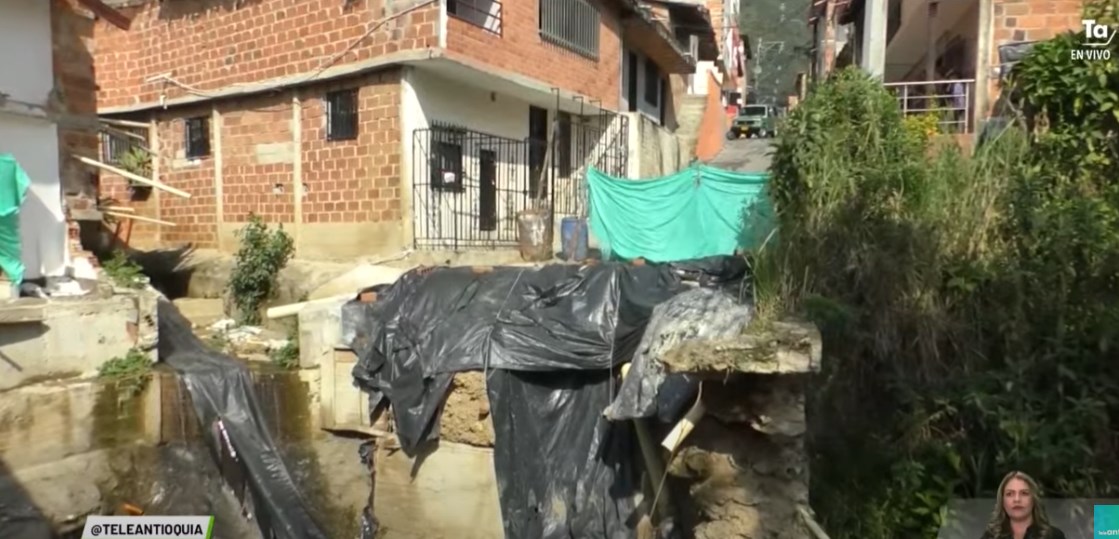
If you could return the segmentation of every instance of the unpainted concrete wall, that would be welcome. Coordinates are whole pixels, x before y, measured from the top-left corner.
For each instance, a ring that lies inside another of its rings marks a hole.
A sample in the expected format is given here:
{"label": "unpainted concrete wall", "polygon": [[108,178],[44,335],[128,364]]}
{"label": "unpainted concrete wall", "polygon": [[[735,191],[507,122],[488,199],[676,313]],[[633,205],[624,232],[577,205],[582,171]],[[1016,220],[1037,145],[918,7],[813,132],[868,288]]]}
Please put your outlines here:
{"label": "unpainted concrete wall", "polygon": [[5,324],[0,332],[0,391],[42,380],[94,375],[103,363],[115,357],[123,356],[134,348],[149,350],[154,361],[154,348],[157,341],[157,322],[154,296],[145,292],[119,294],[100,299],[80,298],[50,299],[43,308],[43,321],[12,324]]}
{"label": "unpainted concrete wall", "polygon": [[629,169],[628,176],[632,179],[649,179],[674,173],[687,166],[690,152],[688,148],[681,144],[678,137],[639,113],[627,113],[629,120]]}

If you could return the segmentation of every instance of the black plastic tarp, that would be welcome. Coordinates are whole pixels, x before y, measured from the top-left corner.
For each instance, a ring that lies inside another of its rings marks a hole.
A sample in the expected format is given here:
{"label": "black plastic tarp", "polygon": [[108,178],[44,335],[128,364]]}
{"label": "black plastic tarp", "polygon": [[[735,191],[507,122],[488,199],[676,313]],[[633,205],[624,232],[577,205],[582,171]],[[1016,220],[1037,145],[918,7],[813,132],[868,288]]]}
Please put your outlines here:
{"label": "black plastic tarp", "polygon": [[1000,80],[1005,79],[1013,69],[1016,64],[1024,59],[1033,49],[1038,42],[1033,41],[1027,42],[1017,42],[1005,44],[998,47],[999,64],[999,70]]}
{"label": "black plastic tarp", "polygon": [[713,340],[726,339],[741,333],[754,316],[752,303],[741,303],[728,294],[706,288],[697,288],[678,295],[655,307],[643,337],[631,363],[629,374],[622,382],[616,397],[605,411],[606,417],[613,421],[655,417],[664,422],[671,422],[678,418],[681,410],[694,398],[696,382],[684,374],[667,374],[662,362],[663,354],[682,342],[696,339]]}
{"label": "black plastic tarp", "polygon": [[[178,371],[189,392],[206,441],[216,462],[222,464],[223,472],[237,494],[245,496],[264,538],[280,539],[315,539],[327,537],[313,517],[286,467],[268,430],[253,390],[251,375],[243,364],[206,346],[191,330],[190,324],[172,303],[161,298],[158,305],[159,331],[159,354],[161,361]],[[230,467],[235,469],[236,479],[228,476]],[[238,483],[243,483],[245,490],[240,492]]]}
{"label": "black plastic tarp", "polygon": [[16,537],[30,539],[53,539],[54,535],[50,521],[40,510],[27,492],[4,463],[0,461],[0,537]]}
{"label": "black plastic tarp", "polygon": [[[678,264],[640,265],[605,263],[584,266],[555,265],[538,268],[501,267],[483,272],[468,267],[413,269],[391,286],[379,288],[378,301],[366,304],[351,301],[343,310],[343,332],[351,335],[359,360],[353,371],[356,385],[369,394],[372,409],[387,399],[393,406],[396,431],[404,452],[415,456],[426,443],[438,439],[440,412],[454,372],[484,370],[495,436],[494,462],[506,534],[508,539],[627,538],[634,533],[625,523],[632,517],[641,474],[633,462],[634,437],[629,422],[610,422],[603,413],[620,391],[612,368],[633,358],[656,306],[699,285],[735,289],[747,275],[745,261],[736,257],[717,257]],[[641,416],[648,408],[640,398],[626,409]],[[723,304],[733,303],[731,296],[719,291]],[[681,394],[691,385],[683,379]]]}

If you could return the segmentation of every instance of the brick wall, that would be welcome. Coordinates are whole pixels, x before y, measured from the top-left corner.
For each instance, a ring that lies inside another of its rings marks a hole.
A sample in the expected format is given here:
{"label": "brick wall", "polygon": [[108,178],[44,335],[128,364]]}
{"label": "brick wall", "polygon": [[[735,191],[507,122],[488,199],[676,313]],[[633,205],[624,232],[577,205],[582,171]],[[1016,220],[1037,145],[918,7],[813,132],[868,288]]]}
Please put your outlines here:
{"label": "brick wall", "polygon": [[497,35],[471,23],[448,16],[447,29],[447,50],[449,55],[464,58],[472,63],[491,66],[498,69],[531,77],[544,83],[600,100],[607,108],[617,108],[620,95],[621,69],[621,34],[618,9],[612,1],[596,0],[600,14],[600,49],[597,61],[590,59],[543,41],[538,30],[538,0],[502,0],[502,35]]}
{"label": "brick wall", "polygon": [[[311,94],[304,92],[302,122],[303,180],[308,190],[303,202],[303,223],[352,223],[400,221],[402,214],[400,111],[401,72],[398,68],[347,82],[340,82],[318,88]],[[328,90],[351,87],[359,85],[359,126],[357,139],[348,141],[327,141],[325,135],[325,113],[321,96]]]}
{"label": "brick wall", "polygon": [[175,226],[161,226],[160,239],[163,244],[170,246],[190,244],[198,248],[217,248],[217,203],[215,183],[215,158],[218,147],[212,133],[210,155],[194,159],[186,159],[184,141],[186,118],[212,115],[212,108],[209,104],[162,111],[157,115],[159,154],[158,180],[166,184],[191,194],[189,199],[166,193],[160,193],[157,198],[158,214],[162,220],[171,221]]}
{"label": "brick wall", "polygon": [[[203,93],[242,84],[314,72],[331,59],[342,55],[333,65],[367,60],[400,50],[420,49],[437,45],[438,5],[425,0],[390,1],[391,11],[385,9],[386,0],[301,0],[259,0],[242,3],[229,0],[178,0],[167,2],[147,1],[137,7],[123,9],[134,21],[127,32],[100,21],[96,24],[94,62],[99,84],[98,104],[100,108],[156,102],[164,91],[168,100],[189,95],[189,90],[170,84],[145,82],[147,78],[168,73],[177,81]],[[417,9],[385,23],[363,39],[366,30],[395,13],[423,4]]]}
{"label": "brick wall", "polygon": [[[157,192],[153,189],[141,189],[134,191],[129,191],[129,181],[121,176],[103,171],[99,175],[98,186],[100,198],[110,206],[131,208],[133,212],[124,212],[144,218],[160,219],[159,202],[163,196],[172,197]],[[160,246],[160,228],[154,223],[137,219],[114,217],[107,222],[109,232],[121,243],[137,249],[148,249]],[[100,159],[100,153],[93,153],[94,157]]]}
{"label": "brick wall", "polygon": [[225,222],[247,222],[251,212],[269,223],[293,223],[294,203],[293,173],[295,157],[292,106],[290,93],[234,100],[219,105],[221,129],[220,148],[222,159],[221,177],[223,193],[221,218]]}
{"label": "brick wall", "polygon": [[[1081,28],[1083,0],[993,0],[992,33],[992,45],[990,49],[990,65],[995,71],[999,66],[998,47],[1015,42],[1046,40],[1066,31]],[[998,98],[999,90],[996,72],[992,72],[988,103],[993,104]]]}
{"label": "brick wall", "polygon": [[1083,4],[1082,0],[994,0],[993,5],[994,42],[996,47],[1012,42],[1045,40],[1065,31],[1080,28],[1082,15]]}
{"label": "brick wall", "polygon": [[[294,130],[293,91],[222,101],[217,104],[183,107],[157,112],[158,138],[152,149],[159,152],[158,181],[191,194],[190,199],[153,191],[148,199],[136,199],[127,192],[127,181],[110,174],[101,175],[102,196],[111,196],[135,208],[136,214],[176,223],[173,227],[138,222],[120,235],[134,248],[171,247],[190,244],[198,248],[236,249],[231,232],[247,221],[250,213],[261,216],[266,222],[282,224],[289,232],[296,223],[296,158],[300,159],[300,179],[306,190],[301,206],[301,227],[329,223],[399,223],[402,217],[399,114],[400,106],[400,70],[390,70],[298,89],[300,109],[298,138]],[[330,90],[358,88],[358,137],[353,140],[326,141],[324,95]],[[211,155],[193,160],[185,159],[184,128],[186,118],[203,115],[211,118]],[[217,199],[219,180],[222,200],[219,212]],[[219,119],[215,122],[212,115],[215,105]]]}
{"label": "brick wall", "polygon": [[[94,21],[92,15],[77,7],[72,0],[51,0],[52,49],[54,82],[59,106],[63,112],[74,117],[94,117],[96,112],[96,87],[90,50]],[[58,127],[60,177],[68,219],[68,245],[71,258],[93,258],[81,246],[79,225],[70,218],[74,211],[92,209],[96,203],[96,175],[70,155],[96,156],[98,141],[95,131],[64,123]]]}

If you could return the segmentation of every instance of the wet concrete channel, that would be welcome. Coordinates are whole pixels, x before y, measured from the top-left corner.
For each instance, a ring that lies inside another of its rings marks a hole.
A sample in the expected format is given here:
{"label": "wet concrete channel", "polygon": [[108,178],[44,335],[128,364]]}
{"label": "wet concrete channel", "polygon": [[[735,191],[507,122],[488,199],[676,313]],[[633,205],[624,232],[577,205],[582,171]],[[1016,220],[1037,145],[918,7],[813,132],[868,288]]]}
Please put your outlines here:
{"label": "wet concrete channel", "polygon": [[[215,515],[215,537],[226,539],[256,539],[262,534],[247,512],[245,493],[230,487],[240,481],[233,471],[204,442],[191,399],[177,373],[158,365],[141,391],[133,394],[134,384],[101,380],[49,383],[33,390],[0,392],[0,440],[3,468],[0,472],[0,490],[16,498],[23,494],[26,507],[19,511],[29,522],[18,535],[36,539],[35,530],[53,529],[50,537],[80,537],[85,514],[127,514],[138,509],[146,514],[184,514]],[[323,434],[314,423],[310,385],[299,371],[281,369],[267,363],[247,362],[263,419],[297,486],[331,537],[357,537],[361,505],[371,491],[367,473],[359,461],[358,449],[361,441]]]}

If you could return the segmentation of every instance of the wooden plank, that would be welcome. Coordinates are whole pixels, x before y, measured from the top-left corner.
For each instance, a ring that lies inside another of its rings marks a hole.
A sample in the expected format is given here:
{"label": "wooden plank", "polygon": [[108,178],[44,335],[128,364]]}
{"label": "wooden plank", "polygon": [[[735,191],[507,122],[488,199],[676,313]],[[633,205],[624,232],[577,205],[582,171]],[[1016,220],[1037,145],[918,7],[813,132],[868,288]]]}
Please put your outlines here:
{"label": "wooden plank", "polygon": [[374,510],[387,537],[421,537],[427,539],[504,539],[504,534],[491,449],[478,448],[460,444],[441,442],[437,450],[424,458],[413,478],[413,461],[401,451],[378,450],[375,461]]}
{"label": "wooden plank", "polygon": [[343,426],[353,429],[370,426],[368,418],[368,396],[358,388],[354,386],[352,372],[357,360],[357,356],[352,350],[336,349],[334,353],[334,418],[336,429]]}
{"label": "wooden plank", "polygon": [[94,167],[99,168],[137,182],[184,198],[191,198],[191,194],[159,182],[107,164],[87,157],[77,155],[73,155],[74,158],[83,163]]}
{"label": "wooden plank", "polygon": [[321,428],[327,430],[333,430],[336,424],[334,403],[335,391],[335,360],[337,353],[333,354],[328,354],[322,357],[319,366],[320,371],[319,384],[320,407],[319,408]]}

